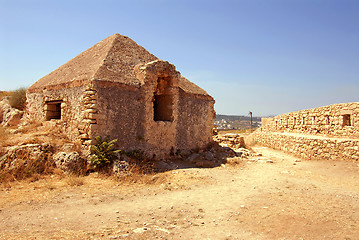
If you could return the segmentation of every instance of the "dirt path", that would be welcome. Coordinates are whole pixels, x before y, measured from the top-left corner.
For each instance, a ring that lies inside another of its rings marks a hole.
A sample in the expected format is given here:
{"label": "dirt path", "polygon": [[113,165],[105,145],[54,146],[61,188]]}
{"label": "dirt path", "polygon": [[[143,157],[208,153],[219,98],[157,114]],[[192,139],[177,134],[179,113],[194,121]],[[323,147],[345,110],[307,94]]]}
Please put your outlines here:
{"label": "dirt path", "polygon": [[163,179],[163,183],[123,185],[117,182],[91,176],[85,178],[82,186],[69,186],[65,180],[49,179],[31,183],[18,183],[10,189],[0,189],[0,239],[157,239],[343,239],[359,239],[359,168],[357,163],[325,161],[304,161],[267,148],[255,148],[255,152],[263,154],[252,160],[243,160],[237,165],[228,165],[210,169],[182,169],[169,172],[153,177]]}

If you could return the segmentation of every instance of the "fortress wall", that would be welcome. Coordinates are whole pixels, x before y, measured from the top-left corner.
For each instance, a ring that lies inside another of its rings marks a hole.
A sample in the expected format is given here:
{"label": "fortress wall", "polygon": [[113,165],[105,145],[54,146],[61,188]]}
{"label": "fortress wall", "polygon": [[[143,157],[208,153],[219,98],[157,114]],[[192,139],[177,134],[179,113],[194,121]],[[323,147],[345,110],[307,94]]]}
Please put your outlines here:
{"label": "fortress wall", "polygon": [[302,135],[285,133],[269,132],[265,132],[256,132],[251,136],[257,144],[270,147],[277,150],[281,150],[295,155],[302,158],[306,159],[347,160],[352,160],[359,161],[359,139],[330,138],[314,136],[312,135]]}
{"label": "fortress wall", "polygon": [[345,103],[343,104],[336,104],[328,106],[283,114],[275,117],[265,123],[256,131],[246,138],[246,144],[251,144],[255,143],[275,149],[285,151],[306,159],[322,159],[345,160],[352,160],[359,161],[359,103]]}
{"label": "fortress wall", "polygon": [[349,103],[337,104],[311,109],[288,113],[276,116],[261,127],[261,131],[274,132],[292,132],[306,134],[337,137],[359,138],[359,102],[354,103]]}

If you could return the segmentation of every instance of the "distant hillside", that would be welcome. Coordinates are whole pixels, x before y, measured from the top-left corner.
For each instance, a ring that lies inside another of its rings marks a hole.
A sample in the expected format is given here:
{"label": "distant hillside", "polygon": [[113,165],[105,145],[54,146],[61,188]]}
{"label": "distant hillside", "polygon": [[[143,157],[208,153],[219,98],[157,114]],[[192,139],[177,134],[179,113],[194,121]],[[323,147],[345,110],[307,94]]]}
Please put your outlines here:
{"label": "distant hillside", "polygon": [[[250,121],[250,116],[246,116],[230,115],[225,115],[217,114],[217,117],[216,115],[215,122],[216,120],[218,121],[223,119],[231,121]],[[261,117],[253,117],[253,121],[261,121]]]}
{"label": "distant hillside", "polygon": [[217,129],[237,129],[244,130],[254,128],[258,128],[261,124],[261,117],[253,117],[253,126],[251,126],[250,117],[251,116],[245,116],[229,115],[225,115],[217,114],[216,118],[214,119],[214,123],[217,127]]}

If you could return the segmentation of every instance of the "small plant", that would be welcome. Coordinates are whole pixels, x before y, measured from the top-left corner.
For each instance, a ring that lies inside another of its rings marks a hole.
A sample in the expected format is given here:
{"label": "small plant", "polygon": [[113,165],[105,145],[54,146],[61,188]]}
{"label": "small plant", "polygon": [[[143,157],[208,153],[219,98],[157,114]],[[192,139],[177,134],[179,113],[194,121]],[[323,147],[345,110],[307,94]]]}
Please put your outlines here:
{"label": "small plant", "polygon": [[50,160],[49,162],[49,157],[50,153],[41,154],[38,156],[32,157],[30,151],[25,149],[20,149],[12,154],[12,157],[6,159],[7,163],[11,163],[12,168],[7,168],[4,164],[0,170],[0,182],[10,182],[20,180],[27,179],[31,181],[36,181],[40,179],[44,175],[51,174],[53,173],[54,165]]}
{"label": "small plant", "polygon": [[112,140],[110,141],[109,137],[105,137],[104,139],[100,136],[98,136],[94,139],[96,139],[96,144],[91,146],[91,150],[93,154],[91,156],[91,161],[95,168],[100,169],[107,167],[117,158],[116,154],[122,151],[120,150],[113,150],[114,145],[117,141],[117,139]]}
{"label": "small plant", "polygon": [[26,90],[25,88],[21,88],[16,90],[10,95],[9,102],[10,106],[17,109],[22,110],[26,109],[25,108],[26,102]]}

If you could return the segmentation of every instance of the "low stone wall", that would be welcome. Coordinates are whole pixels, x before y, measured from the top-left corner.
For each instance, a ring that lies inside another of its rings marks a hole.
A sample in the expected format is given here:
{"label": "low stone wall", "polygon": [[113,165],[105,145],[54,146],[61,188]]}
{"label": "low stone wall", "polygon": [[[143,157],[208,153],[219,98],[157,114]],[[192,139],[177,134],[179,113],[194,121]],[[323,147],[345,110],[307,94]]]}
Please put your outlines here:
{"label": "low stone wall", "polygon": [[359,103],[356,102],[352,103],[335,104],[327,106],[304,110],[282,114],[272,118],[262,118],[262,125],[261,129],[264,131],[277,132],[292,132],[304,134],[325,136],[330,137],[340,137],[359,138]]}
{"label": "low stone wall", "polygon": [[312,135],[303,135],[292,133],[264,132],[259,131],[252,134],[248,140],[256,141],[255,142],[260,145],[267,146],[271,148],[288,152],[305,159],[344,160],[352,160],[359,161],[359,139],[339,138],[329,138]]}
{"label": "low stone wall", "polygon": [[282,114],[273,118],[266,118],[261,127],[245,139],[245,143],[249,145],[257,144],[270,147],[271,148],[288,152],[305,159],[321,159],[344,160],[350,160],[359,161],[359,103],[345,103],[341,104],[336,104],[323,107]]}

